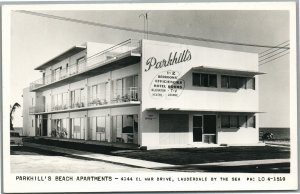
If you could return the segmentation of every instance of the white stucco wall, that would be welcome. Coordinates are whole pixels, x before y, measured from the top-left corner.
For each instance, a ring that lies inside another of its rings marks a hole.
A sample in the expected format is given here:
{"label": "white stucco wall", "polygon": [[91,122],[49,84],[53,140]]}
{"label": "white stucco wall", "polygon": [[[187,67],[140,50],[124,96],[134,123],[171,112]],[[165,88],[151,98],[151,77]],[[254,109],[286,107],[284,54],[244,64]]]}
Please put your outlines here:
{"label": "white stucco wall", "polygon": [[[35,96],[37,95],[33,92],[30,92],[29,86],[28,88],[23,88],[23,106],[22,104],[23,112],[23,135],[28,136],[35,136],[35,116],[30,114],[29,113],[29,109],[30,107],[35,105],[35,100],[36,102]],[[32,120],[33,122],[33,127],[32,124]],[[33,99],[33,103],[32,101]]]}
{"label": "white stucco wall", "polygon": [[[249,89],[229,89],[221,88],[221,73],[217,73],[218,88],[199,87],[192,85],[192,73],[202,71],[191,69],[200,66],[204,66],[221,69],[231,69],[243,71],[258,71],[258,58],[257,54],[233,51],[210,48],[187,45],[160,42],[148,40],[143,40],[142,46],[142,63],[141,67],[142,93],[141,118],[141,127],[142,131],[141,140],[143,146],[151,146],[167,144],[172,145],[193,144],[192,137],[192,121],[190,117],[189,123],[190,131],[187,133],[173,134],[159,134],[159,118],[158,111],[149,111],[148,108],[203,111],[258,112],[258,75],[255,79],[255,90]],[[178,79],[184,80],[184,88],[178,97],[154,97],[150,95],[151,86],[152,82],[157,75],[171,70],[179,73]],[[217,129],[217,135],[219,135],[218,143],[231,142],[235,144],[244,143],[258,143],[258,128],[254,129],[242,129],[242,128],[233,133]],[[180,63],[164,67],[158,68],[150,67],[146,65],[148,58],[155,57],[157,62],[164,60],[168,61],[171,51],[173,54],[177,51],[177,57],[185,50],[189,50],[191,54],[191,59]],[[245,137],[251,137],[244,141],[240,141]],[[193,113],[189,114],[191,118]],[[229,74],[232,75],[239,75],[237,74]],[[177,111],[181,114],[183,112]]]}

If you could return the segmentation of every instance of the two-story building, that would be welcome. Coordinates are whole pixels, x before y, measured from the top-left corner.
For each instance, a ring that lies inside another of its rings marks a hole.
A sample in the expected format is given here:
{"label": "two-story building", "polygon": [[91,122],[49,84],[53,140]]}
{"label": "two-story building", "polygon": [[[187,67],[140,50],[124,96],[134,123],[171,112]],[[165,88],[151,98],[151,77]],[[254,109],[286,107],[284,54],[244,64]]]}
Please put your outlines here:
{"label": "two-story building", "polygon": [[82,46],[75,46],[34,69],[42,72],[42,78],[30,84],[30,92],[24,93],[24,103],[31,104],[25,112],[24,125],[30,135],[111,142],[129,143],[149,148],[213,146],[223,144],[232,144],[256,145],[259,139],[258,128],[258,74],[258,54],[241,52],[147,40],[136,41],[129,40],[114,46],[88,42]]}

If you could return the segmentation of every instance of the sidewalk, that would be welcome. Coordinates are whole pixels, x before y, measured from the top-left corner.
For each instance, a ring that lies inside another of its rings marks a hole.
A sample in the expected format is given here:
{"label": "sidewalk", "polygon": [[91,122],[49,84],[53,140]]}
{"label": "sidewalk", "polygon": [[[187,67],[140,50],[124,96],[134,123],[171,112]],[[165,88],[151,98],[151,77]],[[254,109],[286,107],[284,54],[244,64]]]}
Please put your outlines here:
{"label": "sidewalk", "polygon": [[89,152],[70,149],[63,148],[59,147],[43,145],[39,144],[29,143],[27,142],[23,144],[26,146],[44,150],[61,153],[73,156],[80,158],[84,158],[94,160],[102,161],[111,163],[116,164],[129,166],[133,167],[148,168],[152,169],[169,167],[173,167],[175,165],[171,165],[167,164],[148,161],[135,159],[128,158],[122,157],[103,154]]}
{"label": "sidewalk", "polygon": [[231,167],[255,165],[267,165],[283,163],[288,163],[291,161],[288,159],[274,159],[252,160],[235,161],[221,162],[216,162],[196,164],[179,165],[175,165],[163,163],[149,161],[116,156],[89,152],[63,148],[59,147],[44,145],[26,142],[25,145],[26,146],[34,148],[39,149],[65,154],[76,158],[80,158],[105,162],[132,167],[137,167],[142,168],[162,170],[173,169],[181,169],[184,167],[194,166],[195,167],[211,167],[215,166],[220,167]]}

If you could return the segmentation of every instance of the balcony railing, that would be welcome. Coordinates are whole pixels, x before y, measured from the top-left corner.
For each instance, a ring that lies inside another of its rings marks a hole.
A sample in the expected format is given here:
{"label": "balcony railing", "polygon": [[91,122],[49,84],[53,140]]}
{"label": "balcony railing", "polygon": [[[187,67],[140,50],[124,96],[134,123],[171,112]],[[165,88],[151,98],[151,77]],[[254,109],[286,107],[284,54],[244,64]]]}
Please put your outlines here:
{"label": "balcony railing", "polygon": [[45,106],[32,106],[30,107],[29,108],[29,113],[31,114],[36,113],[45,112]]}
{"label": "balcony railing", "polygon": [[[129,90],[127,94],[121,95],[116,95],[116,97],[114,97],[111,101],[111,103],[129,102],[132,101],[139,101],[138,88],[139,87],[129,87]],[[118,93],[117,91],[116,93]]]}
{"label": "balcony railing", "polygon": [[29,113],[36,113],[54,111],[59,111],[75,109],[88,107],[92,107],[106,105],[113,104],[122,103],[126,102],[139,101],[139,92],[138,87],[129,87],[128,89],[128,93],[124,95],[117,95],[117,97],[116,98],[112,98],[110,102],[106,99],[101,98],[97,97],[89,97],[87,103],[86,102],[86,98],[81,97],[70,102],[68,99],[61,101],[63,103],[59,103],[51,106],[51,107],[47,105],[45,106],[34,106],[29,108]]}
{"label": "balcony railing", "polygon": [[75,64],[71,64],[69,67],[62,69],[61,68],[59,72],[53,72],[50,74],[31,83],[30,85],[30,89],[33,90],[46,85],[62,80],[71,76],[75,75],[93,68],[111,60],[117,59],[119,57],[123,55],[128,53],[133,54],[140,54],[141,52],[141,42],[138,40],[134,40],[130,39],[128,40],[123,42],[96,54],[91,56],[80,62]]}

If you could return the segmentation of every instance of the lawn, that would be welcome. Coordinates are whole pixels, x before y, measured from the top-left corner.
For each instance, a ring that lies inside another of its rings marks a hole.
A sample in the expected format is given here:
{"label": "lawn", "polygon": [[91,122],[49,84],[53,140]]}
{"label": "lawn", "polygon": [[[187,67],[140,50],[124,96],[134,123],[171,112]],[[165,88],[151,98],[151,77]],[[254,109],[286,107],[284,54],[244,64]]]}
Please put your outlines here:
{"label": "lawn", "polygon": [[203,148],[191,148],[173,149],[151,150],[144,151],[138,150],[134,150],[126,152],[111,152],[111,154],[131,158],[145,160],[150,161],[170,164],[177,165],[184,165],[205,163],[220,162],[234,161],[251,160],[276,159],[290,159],[290,152],[288,148],[273,147],[265,146],[260,146],[258,147],[225,147]]}

